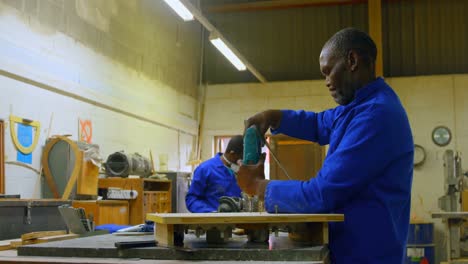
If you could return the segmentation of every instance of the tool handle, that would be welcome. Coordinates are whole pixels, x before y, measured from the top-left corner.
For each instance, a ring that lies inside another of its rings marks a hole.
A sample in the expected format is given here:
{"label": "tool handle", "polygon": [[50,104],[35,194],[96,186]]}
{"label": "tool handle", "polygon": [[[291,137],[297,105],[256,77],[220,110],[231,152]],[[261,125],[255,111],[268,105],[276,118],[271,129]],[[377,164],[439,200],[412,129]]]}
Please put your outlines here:
{"label": "tool handle", "polygon": [[250,165],[256,164],[259,160],[261,154],[262,142],[262,138],[258,131],[257,126],[253,125],[246,129],[246,130],[244,134],[243,145],[244,143],[243,164]]}

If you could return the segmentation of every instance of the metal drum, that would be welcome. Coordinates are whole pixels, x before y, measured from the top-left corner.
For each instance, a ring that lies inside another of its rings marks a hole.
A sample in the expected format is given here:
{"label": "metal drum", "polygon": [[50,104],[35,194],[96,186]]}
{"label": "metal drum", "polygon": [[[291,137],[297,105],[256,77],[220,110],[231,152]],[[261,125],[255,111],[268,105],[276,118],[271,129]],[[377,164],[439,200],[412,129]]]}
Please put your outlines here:
{"label": "metal drum", "polygon": [[433,223],[425,222],[419,222],[417,223],[411,223],[408,235],[407,246],[407,251],[406,264],[435,264],[435,253],[433,233],[434,231]]}

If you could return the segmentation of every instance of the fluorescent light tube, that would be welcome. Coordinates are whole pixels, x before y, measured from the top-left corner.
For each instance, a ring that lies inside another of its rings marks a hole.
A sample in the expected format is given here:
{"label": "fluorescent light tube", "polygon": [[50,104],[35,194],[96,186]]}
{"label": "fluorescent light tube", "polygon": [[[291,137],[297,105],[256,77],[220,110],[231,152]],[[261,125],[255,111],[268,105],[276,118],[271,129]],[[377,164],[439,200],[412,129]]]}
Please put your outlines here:
{"label": "fluorescent light tube", "polygon": [[179,1],[181,0],[163,0],[184,20],[185,21],[189,21],[194,19],[194,17],[192,13]]}
{"label": "fluorescent light tube", "polygon": [[210,39],[210,40],[215,47],[235,66],[239,71],[243,71],[247,69],[245,65],[233,52],[223,41],[222,39],[218,38],[212,38],[214,39]]}

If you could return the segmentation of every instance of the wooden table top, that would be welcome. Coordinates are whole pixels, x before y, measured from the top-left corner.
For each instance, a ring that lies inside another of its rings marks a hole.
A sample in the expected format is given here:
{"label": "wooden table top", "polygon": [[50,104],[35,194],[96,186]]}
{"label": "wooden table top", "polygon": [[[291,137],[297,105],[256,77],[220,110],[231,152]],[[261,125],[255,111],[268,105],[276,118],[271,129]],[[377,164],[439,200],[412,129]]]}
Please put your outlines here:
{"label": "wooden table top", "polygon": [[146,219],[162,224],[202,224],[245,223],[291,223],[320,222],[340,222],[344,221],[344,214],[271,214],[264,212],[243,212],[241,213],[153,213],[147,214]]}

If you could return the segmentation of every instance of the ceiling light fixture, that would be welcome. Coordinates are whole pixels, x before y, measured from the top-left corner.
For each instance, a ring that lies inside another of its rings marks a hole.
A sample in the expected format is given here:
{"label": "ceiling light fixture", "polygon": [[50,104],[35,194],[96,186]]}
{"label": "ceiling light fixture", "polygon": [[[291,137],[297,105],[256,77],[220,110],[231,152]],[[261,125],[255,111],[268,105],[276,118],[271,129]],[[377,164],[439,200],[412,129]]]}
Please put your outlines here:
{"label": "ceiling light fixture", "polygon": [[199,9],[192,4],[190,0],[163,0],[173,9],[186,21],[195,19],[199,21],[205,28],[210,34],[210,42],[240,71],[249,70],[260,82],[264,83],[268,82],[263,75],[253,67],[253,65],[248,62],[237,49],[226,40],[217,30],[215,26],[209,22],[207,18],[203,15]]}
{"label": "ceiling light fixture", "polygon": [[229,48],[223,40],[219,37],[215,35],[210,36],[210,38],[211,43],[234,65],[239,71],[243,71],[246,70],[246,66],[237,55],[233,52],[231,48]]}
{"label": "ceiling light fixture", "polygon": [[184,20],[185,21],[189,21],[194,20],[194,16],[193,16],[192,12],[189,11],[184,4],[181,3],[180,0],[163,0]]}

